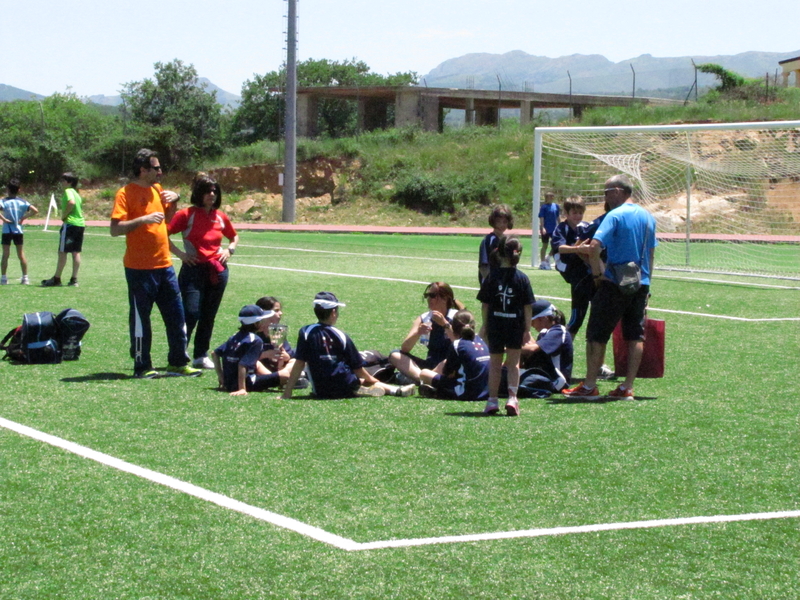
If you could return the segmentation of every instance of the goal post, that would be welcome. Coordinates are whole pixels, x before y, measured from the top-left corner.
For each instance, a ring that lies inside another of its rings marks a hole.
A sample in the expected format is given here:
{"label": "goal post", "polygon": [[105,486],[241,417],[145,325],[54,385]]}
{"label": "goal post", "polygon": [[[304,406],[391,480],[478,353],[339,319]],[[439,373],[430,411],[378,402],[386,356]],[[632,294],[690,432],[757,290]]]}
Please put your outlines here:
{"label": "goal post", "polygon": [[603,184],[611,175],[626,174],[634,184],[634,199],[656,217],[659,245],[655,269],[715,273],[745,274],[800,280],[800,121],[774,122],[685,125],[593,127],[540,127],[535,129],[533,165],[532,266],[536,266],[540,244],[538,218],[540,202],[546,192],[553,191],[559,203],[571,195],[581,195],[587,206],[586,221],[603,214]]}

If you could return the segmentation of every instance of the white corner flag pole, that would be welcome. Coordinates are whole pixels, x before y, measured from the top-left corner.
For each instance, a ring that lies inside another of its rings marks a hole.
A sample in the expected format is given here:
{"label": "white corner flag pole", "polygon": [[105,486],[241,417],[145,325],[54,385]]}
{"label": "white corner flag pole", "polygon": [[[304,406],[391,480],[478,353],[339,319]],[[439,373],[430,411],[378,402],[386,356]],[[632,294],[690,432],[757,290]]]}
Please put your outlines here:
{"label": "white corner flag pole", "polygon": [[54,208],[57,212],[58,208],[53,193],[51,196],[47,214],[45,223],[43,231],[47,231],[51,213]]}

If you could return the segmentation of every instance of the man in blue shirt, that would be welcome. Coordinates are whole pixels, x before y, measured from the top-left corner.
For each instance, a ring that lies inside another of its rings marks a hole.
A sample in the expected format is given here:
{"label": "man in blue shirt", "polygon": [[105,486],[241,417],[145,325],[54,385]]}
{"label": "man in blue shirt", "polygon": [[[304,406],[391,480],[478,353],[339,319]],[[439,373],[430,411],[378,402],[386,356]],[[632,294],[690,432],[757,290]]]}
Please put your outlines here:
{"label": "man in blue shirt", "polygon": [[0,218],[3,222],[2,233],[2,259],[0,264],[1,272],[0,284],[4,285],[8,284],[7,271],[11,243],[14,243],[20,263],[22,275],[20,282],[27,285],[29,281],[27,270],[28,266],[23,247],[23,232],[22,223],[30,214],[37,214],[38,210],[27,201],[17,197],[19,191],[20,183],[18,179],[13,178],[7,183],[8,196],[0,201]]}
{"label": "man in blue shirt", "polygon": [[[599,226],[591,242],[583,252],[588,256],[594,277],[599,283],[593,299],[587,330],[587,377],[581,385],[563,392],[566,396],[596,398],[600,395],[596,386],[597,374],[603,362],[607,343],[617,323],[622,321],[623,339],[627,341],[629,359],[625,382],[610,393],[610,397],[633,398],[633,384],[641,361],[644,343],[644,321],[656,244],[656,221],[650,213],[632,201],[633,188],[628,178],[618,174],[606,181],[604,192],[610,211]],[[613,266],[635,261],[641,271],[641,287],[632,295],[623,295],[613,277]],[[599,255],[604,248],[607,252],[607,262],[604,268]]]}

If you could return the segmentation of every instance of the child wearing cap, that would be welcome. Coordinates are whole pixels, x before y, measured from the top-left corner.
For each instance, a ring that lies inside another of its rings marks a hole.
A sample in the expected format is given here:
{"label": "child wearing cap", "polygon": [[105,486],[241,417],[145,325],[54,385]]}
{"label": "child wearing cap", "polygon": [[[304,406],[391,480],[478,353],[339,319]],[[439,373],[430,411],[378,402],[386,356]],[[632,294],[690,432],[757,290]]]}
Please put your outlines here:
{"label": "child wearing cap", "polygon": [[233,396],[245,395],[251,391],[262,391],[279,386],[281,382],[279,373],[270,373],[259,361],[264,343],[258,333],[268,323],[268,319],[274,315],[274,311],[266,311],[256,305],[247,305],[240,310],[238,318],[241,324],[239,331],[212,352],[212,359],[218,378],[220,389],[226,390]]}
{"label": "child wearing cap", "polygon": [[339,308],[344,306],[332,292],[321,292],[315,295],[313,306],[318,322],[301,328],[299,332],[295,353],[295,360],[289,379],[284,388],[283,399],[290,399],[295,385],[304,369],[311,382],[313,393],[317,398],[334,399],[354,397],[359,395],[382,396],[387,393],[399,396],[410,396],[414,391],[414,385],[394,386],[380,382],[365,370],[362,358],[353,342],[348,335],[335,327],[339,314]]}
{"label": "child wearing cap", "polygon": [[[525,389],[528,394],[532,390],[541,390],[548,395],[566,388],[572,375],[573,359],[573,344],[572,337],[565,326],[563,313],[547,300],[537,300],[532,306],[531,326],[539,333],[536,341],[529,339],[522,348],[521,368],[525,370],[521,376],[520,389]],[[538,396],[546,394],[534,394]]]}

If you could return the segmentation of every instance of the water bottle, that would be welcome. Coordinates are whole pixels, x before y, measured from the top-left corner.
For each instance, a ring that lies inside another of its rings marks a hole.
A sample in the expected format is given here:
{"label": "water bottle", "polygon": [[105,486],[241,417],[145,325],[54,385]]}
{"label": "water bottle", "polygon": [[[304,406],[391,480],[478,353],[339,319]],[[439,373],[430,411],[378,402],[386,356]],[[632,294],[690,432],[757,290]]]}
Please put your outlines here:
{"label": "water bottle", "polygon": [[[419,343],[424,346],[428,346],[430,339],[429,332],[424,332],[426,333],[421,334],[419,338]],[[430,324],[432,320],[432,316],[430,311],[424,315],[422,321],[423,323]]]}

